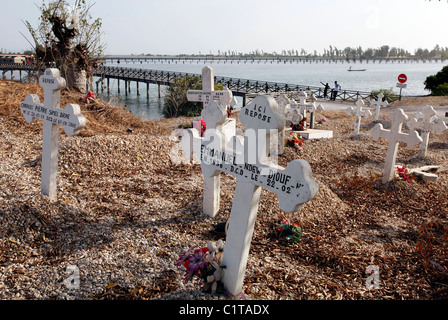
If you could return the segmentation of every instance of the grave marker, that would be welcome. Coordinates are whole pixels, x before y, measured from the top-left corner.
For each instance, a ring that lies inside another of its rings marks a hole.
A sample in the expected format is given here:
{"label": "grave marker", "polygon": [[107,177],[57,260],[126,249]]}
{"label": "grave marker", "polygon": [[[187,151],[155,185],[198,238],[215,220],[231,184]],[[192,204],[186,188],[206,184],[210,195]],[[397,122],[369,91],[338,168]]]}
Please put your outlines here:
{"label": "grave marker", "polygon": [[[232,106],[236,105],[236,101],[233,96],[232,92],[227,88],[221,91],[214,91],[214,70],[207,66],[202,69],[202,90],[187,90],[187,97],[188,101],[203,102],[203,111],[207,109],[208,105],[213,101],[218,101],[225,106],[230,104]],[[208,190],[204,193],[203,202],[203,210],[205,214],[211,217],[215,217],[219,211],[220,203],[220,175],[212,177],[204,177],[204,190]],[[201,140],[193,131],[188,130],[188,134],[183,136],[181,142],[181,147],[188,156],[196,157],[199,153],[198,147]],[[203,118],[206,124],[206,132],[209,129],[225,131],[227,135],[235,133],[236,127],[236,123],[234,119],[226,119],[228,113],[224,107],[225,119],[219,123],[209,123]]]}
{"label": "grave marker", "polygon": [[[314,198],[318,191],[318,186],[312,175],[309,163],[304,160],[294,160],[285,168],[267,163],[268,155],[267,148],[272,130],[282,130],[284,126],[284,116],[278,111],[278,105],[272,97],[266,96],[258,96],[249,104],[241,109],[239,118],[246,129],[244,143],[233,148],[223,144],[219,131],[213,132],[207,130],[201,145],[201,164],[202,172],[205,177],[212,177],[224,172],[235,176],[237,180],[222,263],[226,266],[223,279],[225,288],[232,294],[241,293],[249,251],[262,188],[277,194],[280,208],[287,212],[293,212],[299,210],[302,204]],[[219,112],[213,112],[214,122],[219,124],[223,119]],[[207,109],[222,109],[218,102],[212,101]]]}
{"label": "grave marker", "polygon": [[374,119],[374,121],[378,121],[379,117],[380,108],[383,107],[387,107],[388,103],[386,100],[383,101],[384,96],[383,93],[379,93],[377,99],[378,100],[375,100],[371,99],[370,102],[371,105],[376,105]]}
{"label": "grave marker", "polygon": [[408,127],[412,130],[420,129],[423,141],[420,145],[419,153],[418,158],[422,159],[426,157],[430,131],[434,130],[440,135],[447,127],[444,122],[436,117],[436,112],[432,106],[424,106],[422,113],[423,117],[421,121],[418,120],[417,117],[412,118],[408,123]]}
{"label": "grave marker", "polygon": [[58,69],[47,69],[44,74],[40,77],[39,82],[40,86],[44,88],[44,102],[42,105],[38,96],[34,94],[27,95],[24,102],[21,105],[21,111],[24,116],[27,123],[29,123],[35,119],[39,119],[43,120],[43,140],[42,153],[41,176],[41,193],[48,196],[51,200],[57,198],[57,174],[58,158],[59,136],[59,126],[63,127],[67,135],[71,136],[80,130],[85,127],[86,119],[80,112],[80,107],[76,104],[69,104],[63,109],[60,108],[60,90],[65,87],[66,83],[64,78],[60,77],[60,73]]}
{"label": "grave marker", "polygon": [[355,136],[359,135],[359,133],[361,122],[361,117],[368,117],[372,116],[370,110],[363,110],[364,103],[362,99],[358,99],[355,103],[355,108],[351,107],[350,107],[346,110],[349,115],[355,115],[354,133],[354,137]]}
{"label": "grave marker", "polygon": [[220,101],[224,105],[228,105],[232,103],[233,93],[227,88],[220,91],[214,91],[214,70],[210,67],[207,66],[202,69],[202,90],[187,90],[187,97],[188,101],[199,102],[203,102],[203,108],[207,108],[208,104],[213,100]]}
{"label": "grave marker", "polygon": [[422,139],[416,131],[412,131],[408,134],[401,132],[403,123],[409,118],[402,109],[396,109],[392,115],[392,120],[391,129],[389,130],[384,129],[382,124],[376,124],[374,128],[370,131],[374,140],[378,140],[380,138],[388,139],[388,148],[386,157],[382,182],[385,183],[393,179],[396,158],[398,150],[399,142],[406,143],[409,149],[422,142]]}

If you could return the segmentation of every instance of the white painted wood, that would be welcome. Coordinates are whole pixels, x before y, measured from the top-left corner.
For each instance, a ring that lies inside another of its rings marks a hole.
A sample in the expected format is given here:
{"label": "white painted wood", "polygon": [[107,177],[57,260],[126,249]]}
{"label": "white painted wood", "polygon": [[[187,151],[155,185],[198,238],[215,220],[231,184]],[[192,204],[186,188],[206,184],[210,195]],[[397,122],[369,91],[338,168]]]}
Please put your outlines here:
{"label": "white painted wood", "polygon": [[446,124],[441,120],[436,117],[436,112],[432,106],[425,106],[422,111],[422,118],[420,122],[417,117],[412,118],[408,123],[408,127],[412,130],[417,130],[418,128],[421,132],[421,136],[423,140],[420,146],[419,151],[418,158],[422,159],[426,158],[429,139],[430,131],[435,131],[439,134],[443,133],[447,128]]}
{"label": "white painted wood", "polygon": [[392,115],[392,122],[391,129],[389,130],[384,129],[382,124],[376,124],[374,128],[370,131],[374,140],[378,140],[380,138],[388,139],[388,148],[384,168],[382,182],[386,183],[394,178],[394,171],[397,153],[398,152],[399,142],[406,143],[409,148],[411,148],[422,142],[422,139],[416,131],[412,131],[408,134],[401,132],[403,122],[407,121],[408,117],[402,109],[396,109]]}
{"label": "white painted wood", "polygon": [[39,84],[44,88],[44,104],[40,103],[40,98],[36,95],[27,95],[24,102],[21,105],[21,111],[28,123],[36,119],[43,120],[43,137],[42,154],[41,177],[41,190],[42,194],[46,195],[51,199],[57,199],[57,177],[58,159],[59,137],[59,126],[63,127],[67,135],[72,135],[85,127],[86,121],[85,117],[81,114],[79,106],[75,104],[69,104],[63,109],[60,108],[60,90],[64,88],[66,84],[64,79],[60,77],[60,73],[58,69],[47,69],[43,75],[39,78]]}

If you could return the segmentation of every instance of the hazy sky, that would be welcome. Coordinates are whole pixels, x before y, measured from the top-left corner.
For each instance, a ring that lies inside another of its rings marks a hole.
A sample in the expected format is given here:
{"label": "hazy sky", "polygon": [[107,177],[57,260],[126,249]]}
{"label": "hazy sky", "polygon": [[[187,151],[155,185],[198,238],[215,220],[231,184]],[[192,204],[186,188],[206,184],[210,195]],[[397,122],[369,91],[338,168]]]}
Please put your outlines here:
{"label": "hazy sky", "polygon": [[[256,50],[269,52],[295,49],[299,51],[303,48],[309,52],[316,50],[321,53],[331,45],[339,49],[358,46],[375,48],[386,45],[404,48],[412,53],[418,48],[432,49],[437,44],[443,47],[448,47],[448,3],[444,0],[331,0],[139,0],[90,0],[95,4],[91,10],[92,16],[103,18],[103,42],[107,44],[106,54],[181,54],[216,53],[230,50],[245,53]],[[39,11],[36,5],[40,5],[43,0],[0,0],[0,51],[22,51],[32,48],[20,32],[31,38],[21,20],[29,20],[33,26],[37,26]],[[73,4],[76,0],[67,0]]]}

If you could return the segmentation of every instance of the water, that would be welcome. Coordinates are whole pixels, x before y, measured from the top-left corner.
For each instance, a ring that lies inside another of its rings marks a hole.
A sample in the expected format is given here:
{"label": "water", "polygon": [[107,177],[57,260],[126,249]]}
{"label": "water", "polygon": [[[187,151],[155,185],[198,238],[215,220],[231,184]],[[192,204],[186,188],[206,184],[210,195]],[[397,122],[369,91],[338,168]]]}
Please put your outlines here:
{"label": "water", "polygon": [[[373,90],[384,89],[391,89],[398,94],[400,89],[396,87],[398,75],[403,73],[407,75],[407,88],[402,91],[402,96],[410,96],[429,95],[428,91],[424,89],[424,82],[427,77],[440,71],[445,64],[440,62],[385,62],[353,63],[341,62],[335,63],[323,62],[294,62],[258,61],[254,62],[234,61],[217,61],[213,62],[195,61],[160,61],[156,62],[130,61],[126,63],[122,59],[121,64],[111,63],[107,65],[136,68],[183,72],[199,74],[204,66],[209,66],[213,68],[216,76],[223,76],[246,79],[312,86],[322,86],[321,82],[328,83],[331,87],[337,80],[343,89],[369,92]],[[150,85],[150,98],[146,99],[146,86],[140,86],[141,96],[136,96],[136,86],[134,82],[131,86],[131,94],[126,97],[123,93],[124,89],[122,84],[122,92],[119,98],[132,111],[147,119],[157,119],[162,117],[161,110],[163,103],[163,86],[162,90],[162,99],[158,99],[156,85]],[[348,72],[347,70],[351,65],[353,69],[366,69],[366,71],[358,72]],[[116,81],[111,80],[111,91],[116,94]],[[238,103],[237,107],[241,107],[242,99],[237,97]]]}
{"label": "water", "polygon": [[[328,83],[331,87],[337,80],[343,90],[369,91],[383,89],[391,89],[398,94],[400,89],[396,87],[398,75],[402,73],[407,75],[407,88],[402,91],[402,96],[410,96],[429,95],[428,91],[424,90],[424,82],[427,77],[435,74],[441,70],[445,64],[441,62],[381,62],[358,63],[336,62],[294,62],[260,61],[253,62],[235,61],[218,61],[214,62],[194,61],[174,61],[142,62],[129,60],[126,64],[123,59],[120,64],[112,63],[107,65],[125,67],[183,72],[201,74],[203,66],[209,66],[213,68],[216,76],[223,76],[253,80],[268,81],[300,85],[323,87],[321,83]],[[107,101],[111,99],[118,100],[118,104],[127,105],[128,109],[143,119],[154,120],[162,118],[163,97],[167,87],[162,86],[161,99],[159,99],[157,85],[150,85],[150,96],[148,100],[146,93],[146,85],[141,83],[140,88],[141,95],[137,96],[136,82],[131,82],[131,92],[126,95],[123,82],[121,82],[121,94],[118,93],[118,80],[110,79],[110,86],[111,92],[109,96],[106,90],[97,92],[98,96],[102,97]],[[351,65],[353,69],[367,69],[362,72],[348,72],[347,70]],[[237,108],[242,106],[242,98],[236,97],[238,103]]]}

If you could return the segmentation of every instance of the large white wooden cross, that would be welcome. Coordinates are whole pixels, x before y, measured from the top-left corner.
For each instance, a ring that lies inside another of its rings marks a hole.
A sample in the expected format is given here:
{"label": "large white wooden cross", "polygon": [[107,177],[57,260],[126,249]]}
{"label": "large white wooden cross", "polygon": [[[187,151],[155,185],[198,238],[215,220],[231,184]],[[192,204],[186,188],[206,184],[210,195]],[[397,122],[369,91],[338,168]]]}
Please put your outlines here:
{"label": "large white wooden cross", "polygon": [[47,69],[44,74],[40,76],[39,83],[44,90],[44,102],[42,105],[38,96],[34,94],[27,95],[24,102],[21,103],[21,111],[24,116],[27,123],[29,123],[35,119],[43,120],[43,141],[42,152],[41,175],[41,193],[48,196],[51,200],[57,198],[57,175],[58,159],[59,137],[59,126],[63,127],[67,135],[71,136],[86,126],[86,118],[81,114],[79,105],[75,104],[69,104],[63,109],[60,108],[60,90],[65,87],[66,83],[64,78],[60,77],[60,73],[58,69]]}
{"label": "large white wooden cross", "polygon": [[374,119],[374,121],[378,121],[379,117],[380,108],[383,107],[387,107],[388,103],[387,100],[382,101],[384,97],[383,93],[379,93],[376,100],[371,99],[370,102],[371,105],[376,105]]}
{"label": "large white wooden cross", "polygon": [[[228,105],[235,106],[236,102],[231,91],[227,88],[220,91],[214,91],[214,70],[207,66],[202,69],[202,90],[187,90],[187,97],[188,101],[203,102],[203,111],[206,110],[211,101],[218,101],[225,107]],[[204,190],[208,190],[204,193],[203,204],[203,211],[207,216],[215,217],[219,211],[220,203],[220,175],[212,177],[204,177]],[[198,135],[189,129],[188,132],[181,139],[181,146],[188,159],[190,155],[195,162],[195,155],[199,154],[198,149],[200,140]],[[213,120],[205,113],[201,115],[206,124],[206,130],[223,130],[223,126],[225,119],[219,123],[213,123]],[[224,130],[235,133],[236,125],[234,119],[229,119],[230,121]],[[224,108],[224,115],[227,116],[226,109]]]}
{"label": "large white wooden cross", "polygon": [[392,120],[391,129],[389,130],[384,129],[382,124],[376,124],[374,128],[371,130],[371,134],[374,140],[378,140],[380,138],[384,138],[388,139],[388,148],[386,157],[382,182],[386,183],[394,178],[395,163],[399,145],[400,142],[406,143],[409,149],[422,142],[422,139],[416,131],[412,131],[408,134],[401,132],[403,122],[407,121],[408,117],[402,109],[396,109],[392,115]]}
{"label": "large white wooden cross", "polygon": [[432,106],[425,106],[422,111],[423,119],[420,121],[415,117],[411,119],[408,123],[408,127],[412,130],[420,129],[423,141],[420,145],[419,151],[418,158],[422,159],[426,157],[430,131],[434,130],[439,134],[440,134],[447,129],[446,124],[441,120],[436,117],[436,112]]}
{"label": "large white wooden cross", "polygon": [[[205,138],[201,145],[201,167],[204,177],[213,177],[223,172],[236,176],[237,182],[229,222],[228,231],[224,250],[223,263],[226,266],[223,279],[226,290],[232,294],[237,294],[241,292],[247,263],[262,187],[278,195],[279,207],[286,212],[297,212],[304,203],[314,198],[318,191],[318,186],[312,175],[311,168],[308,162],[304,160],[294,160],[288,164],[286,168],[271,164],[267,161],[269,153],[267,148],[272,130],[282,130],[285,124],[284,117],[278,110],[278,106],[273,97],[267,96],[258,96],[249,104],[240,110],[239,119],[246,129],[243,144],[233,148],[222,144],[223,139],[218,131],[205,133]],[[206,109],[222,109],[218,102],[212,101]],[[217,117],[214,123],[221,123],[220,112],[213,112]]]}
{"label": "large white wooden cross", "polygon": [[358,99],[355,103],[355,108],[351,107],[347,108],[346,112],[350,115],[355,115],[354,134],[354,136],[360,135],[359,134],[361,122],[361,117],[368,117],[372,116],[370,110],[363,110],[364,103],[362,99]]}

